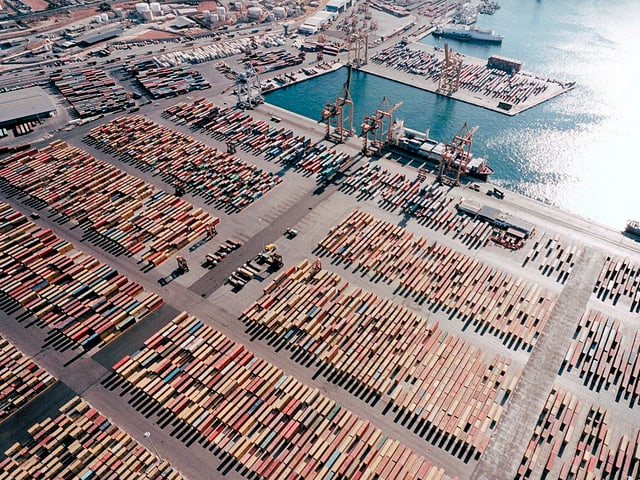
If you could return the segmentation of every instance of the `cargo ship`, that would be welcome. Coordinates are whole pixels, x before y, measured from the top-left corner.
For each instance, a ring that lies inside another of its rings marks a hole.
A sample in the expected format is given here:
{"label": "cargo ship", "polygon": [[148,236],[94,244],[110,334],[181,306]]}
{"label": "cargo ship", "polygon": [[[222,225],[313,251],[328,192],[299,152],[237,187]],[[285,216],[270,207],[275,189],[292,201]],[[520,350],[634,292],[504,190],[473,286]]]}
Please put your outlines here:
{"label": "cargo ship", "polygon": [[625,229],[625,233],[638,237],[640,237],[640,222],[638,221],[633,220],[629,220],[626,225]]}
{"label": "cargo ship", "polygon": [[[423,133],[405,128],[402,120],[394,120],[391,130],[391,136],[390,140],[387,144],[388,148],[401,150],[408,153],[417,158],[425,160],[436,165],[440,164],[443,158],[447,144],[430,138],[428,133]],[[470,153],[466,164],[466,168],[463,174],[485,181],[495,172],[487,163],[486,159],[481,157],[477,157]],[[455,157],[452,164],[456,165]]]}
{"label": "cargo ship", "polygon": [[483,29],[466,25],[452,25],[445,27],[437,27],[433,32],[433,36],[438,37],[449,38],[461,41],[465,41],[487,43],[502,43],[504,37],[501,35],[489,29]]}

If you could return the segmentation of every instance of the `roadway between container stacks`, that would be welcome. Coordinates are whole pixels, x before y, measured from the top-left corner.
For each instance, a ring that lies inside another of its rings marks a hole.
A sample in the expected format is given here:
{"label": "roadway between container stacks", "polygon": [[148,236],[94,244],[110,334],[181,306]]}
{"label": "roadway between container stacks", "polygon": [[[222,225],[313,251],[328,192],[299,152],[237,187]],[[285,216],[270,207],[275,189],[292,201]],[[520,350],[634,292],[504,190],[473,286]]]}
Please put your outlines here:
{"label": "roadway between container stacks", "polygon": [[586,308],[593,291],[594,280],[597,276],[605,260],[604,252],[587,247],[577,263],[559,298],[551,317],[531,354],[520,379],[491,438],[487,447],[475,468],[471,478],[479,480],[514,479],[522,457],[517,453],[525,450],[543,407],[557,377],[564,356],[569,347],[573,334]]}
{"label": "roadway between container stacks", "polygon": [[[433,459],[449,472],[466,477],[472,468],[472,464],[465,464],[447,454],[440,455],[427,440],[411,432],[395,421],[392,416],[383,414],[384,401],[372,406],[344,389],[321,376],[316,378],[317,370],[305,366],[262,341],[253,339],[238,319],[237,312],[228,310],[221,304],[213,305],[193,290],[198,281],[190,289],[177,283],[167,287],[159,287],[155,273],[140,275],[139,266],[126,257],[113,257],[96,245],[82,240],[83,233],[81,228],[68,229],[69,223],[62,227],[46,215],[34,222],[55,229],[59,237],[70,241],[79,249],[116,268],[125,275],[137,281],[146,289],[161,294],[166,304],[156,312],[95,353],[69,359],[75,352],[64,354],[46,348],[39,354],[46,332],[38,328],[27,329],[13,318],[7,318],[4,322],[7,338],[37,361],[76,394],[80,394],[83,398],[139,441],[143,442],[140,432],[152,431],[160,454],[192,480],[209,479],[208,473],[219,467],[221,460],[195,445],[189,447],[157,426],[154,421],[136,410],[120,392],[107,389],[101,384],[109,375],[112,360],[133,352],[154,332],[169,321],[175,312],[185,310],[221,332],[233,341],[244,345],[254,353],[305,384],[313,387],[362,418],[368,419],[386,435],[400,440],[415,452]],[[337,182],[316,189],[314,193],[288,210],[267,228],[264,236],[259,233],[236,252],[239,265],[262,248],[261,242],[281,237],[284,231],[337,191]],[[48,391],[43,393],[43,399],[50,409],[49,416],[57,416],[55,409],[65,402],[50,396]],[[207,292],[212,293],[224,280],[223,271],[217,267],[210,272],[218,279],[218,284],[205,284]],[[33,424],[18,415],[14,428],[25,430]],[[27,207],[14,199],[6,200],[24,214]],[[233,271],[235,262],[227,257],[225,261]],[[231,472],[230,478],[237,478],[236,472]],[[8,437],[0,437],[0,442],[7,441]],[[0,433],[6,432],[1,424]]]}
{"label": "roadway between container stacks", "polygon": [[[209,296],[222,285],[227,277],[240,266],[260,253],[266,244],[272,243],[281,238],[286,229],[297,223],[313,209],[319,205],[338,190],[339,182],[331,182],[320,186],[311,194],[306,196],[280,215],[266,227],[255,235],[238,249],[227,256],[224,261],[204,275],[190,286],[189,290],[205,298]],[[354,170],[358,167],[357,158],[349,170]],[[283,259],[285,264],[289,263],[285,255]]]}

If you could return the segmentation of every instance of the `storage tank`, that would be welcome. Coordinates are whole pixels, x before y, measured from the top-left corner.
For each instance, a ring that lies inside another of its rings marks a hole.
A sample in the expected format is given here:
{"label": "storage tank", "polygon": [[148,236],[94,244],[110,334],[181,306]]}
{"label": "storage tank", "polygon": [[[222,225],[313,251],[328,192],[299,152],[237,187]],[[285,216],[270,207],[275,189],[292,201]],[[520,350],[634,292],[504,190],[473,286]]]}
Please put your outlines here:
{"label": "storage tank", "polygon": [[218,15],[216,14],[211,14],[209,20],[211,24],[213,24],[218,23],[219,19]]}
{"label": "storage tank", "polygon": [[204,10],[203,13],[203,17],[205,21],[209,21],[211,16],[211,12],[208,10]]}
{"label": "storage tank", "polygon": [[137,12],[139,16],[145,20],[152,20],[153,16],[148,3],[137,3],[135,7]]}
{"label": "storage tank", "polygon": [[101,17],[102,22],[108,22],[109,18],[107,13],[103,13],[100,15]]}
{"label": "storage tank", "polygon": [[149,11],[150,9],[149,5],[147,3],[139,2],[141,3],[136,3],[135,8],[137,13],[140,14],[146,11]]}
{"label": "storage tank", "polygon": [[113,9],[113,12],[116,18],[122,18],[123,16],[123,9],[119,7],[117,7]]}
{"label": "storage tank", "polygon": [[285,7],[281,6],[277,6],[273,8],[273,13],[276,19],[281,19],[286,17],[286,11]]}
{"label": "storage tank", "polygon": [[148,3],[136,3],[136,12],[138,12],[138,16],[143,19],[146,20],[153,20],[153,13],[151,13],[151,10]]}
{"label": "storage tank", "polygon": [[154,16],[160,16],[161,14],[161,7],[159,2],[151,2],[150,5],[150,9]]}
{"label": "storage tank", "polygon": [[101,15],[95,15],[94,20],[96,23],[100,23],[102,22],[102,18]]}
{"label": "storage tank", "polygon": [[262,10],[261,8],[256,6],[252,6],[247,9],[248,17],[249,19],[254,20],[255,20],[259,19],[262,15]]}
{"label": "storage tank", "polygon": [[216,14],[220,16],[220,15],[224,15],[226,14],[226,10],[225,7],[219,6],[220,7],[216,7]]}

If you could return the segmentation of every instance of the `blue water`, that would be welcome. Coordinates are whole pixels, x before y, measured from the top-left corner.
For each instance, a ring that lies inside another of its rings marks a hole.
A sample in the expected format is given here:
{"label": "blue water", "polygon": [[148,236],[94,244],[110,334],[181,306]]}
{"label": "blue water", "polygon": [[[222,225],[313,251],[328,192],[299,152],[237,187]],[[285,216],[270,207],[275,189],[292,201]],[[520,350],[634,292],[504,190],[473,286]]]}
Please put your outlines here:
{"label": "blue water", "polygon": [[[429,127],[432,138],[449,141],[465,121],[481,127],[474,137],[473,150],[476,155],[485,156],[496,172],[491,181],[505,187],[617,229],[623,228],[626,219],[640,218],[640,202],[636,193],[640,179],[640,124],[638,112],[640,101],[638,78],[640,70],[640,2],[636,0],[499,0],[501,7],[493,16],[479,15],[477,26],[494,29],[506,37],[500,46],[476,45],[447,40],[452,48],[465,54],[485,58],[494,53],[521,60],[525,70],[567,82],[576,81],[576,89],[513,117],[509,117],[366,74],[355,72],[350,90],[355,103],[354,125],[358,127],[366,113],[372,113],[386,94],[391,103],[405,102],[393,115],[404,120],[407,127],[422,131]],[[335,101],[346,78],[346,68],[337,72],[268,94],[266,101],[317,120],[324,102]],[[426,37],[424,43],[442,46],[444,41]]]}

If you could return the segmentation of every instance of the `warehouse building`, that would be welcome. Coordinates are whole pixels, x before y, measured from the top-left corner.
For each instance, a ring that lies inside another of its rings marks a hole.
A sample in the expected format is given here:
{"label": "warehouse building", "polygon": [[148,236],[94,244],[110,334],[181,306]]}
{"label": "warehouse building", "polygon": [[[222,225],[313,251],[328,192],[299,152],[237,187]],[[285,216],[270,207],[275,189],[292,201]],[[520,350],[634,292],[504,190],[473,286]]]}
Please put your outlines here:
{"label": "warehouse building", "polygon": [[79,46],[84,47],[89,47],[103,41],[118,37],[122,32],[122,28],[117,28],[106,31],[100,33],[87,35],[82,38],[77,40]]}
{"label": "warehouse building", "polygon": [[41,87],[36,86],[8,92],[0,93],[0,127],[4,128],[13,126],[24,122],[37,120],[52,116],[56,113],[56,108],[47,94]]}
{"label": "warehouse building", "polygon": [[304,23],[298,27],[298,32],[307,35],[311,35],[316,33],[336,18],[336,13],[332,12],[324,11],[319,11],[312,16],[305,19]]}
{"label": "warehouse building", "polygon": [[341,13],[345,12],[348,8],[352,6],[352,0],[329,0],[325,6],[325,10],[331,12],[336,12]]}

